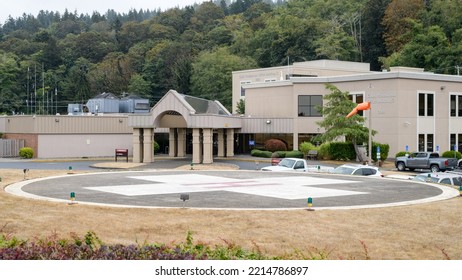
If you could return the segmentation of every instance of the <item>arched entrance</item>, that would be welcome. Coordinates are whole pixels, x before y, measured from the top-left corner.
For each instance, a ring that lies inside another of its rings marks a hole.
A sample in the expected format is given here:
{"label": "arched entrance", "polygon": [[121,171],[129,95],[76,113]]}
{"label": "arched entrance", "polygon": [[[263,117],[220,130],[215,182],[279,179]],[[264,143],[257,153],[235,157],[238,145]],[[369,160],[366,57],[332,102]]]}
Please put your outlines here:
{"label": "arched entrance", "polygon": [[133,162],[150,162],[154,161],[153,149],[153,141],[156,129],[167,129],[169,137],[169,157],[184,157],[188,148],[192,149],[192,162],[195,164],[203,163],[207,164],[213,162],[214,146],[219,157],[229,157],[234,156],[234,139],[235,129],[241,128],[241,119],[232,115],[217,101],[212,101],[180,94],[171,89],[152,109],[150,115],[134,115],[129,117],[129,125],[134,127],[133,142]]}

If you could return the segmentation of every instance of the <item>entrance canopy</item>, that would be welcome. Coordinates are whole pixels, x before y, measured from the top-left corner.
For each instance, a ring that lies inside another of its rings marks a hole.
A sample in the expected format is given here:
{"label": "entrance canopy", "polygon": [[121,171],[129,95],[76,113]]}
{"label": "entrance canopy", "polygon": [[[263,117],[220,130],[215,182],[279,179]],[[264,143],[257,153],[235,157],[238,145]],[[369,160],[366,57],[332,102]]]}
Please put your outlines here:
{"label": "entrance canopy", "polygon": [[213,101],[195,97],[178,93],[174,90],[169,90],[162,98],[151,110],[149,114],[130,115],[128,122],[130,127],[149,128],[210,128],[214,129],[227,128],[241,128],[241,118],[233,115],[218,101]]}
{"label": "entrance canopy", "polygon": [[152,162],[154,159],[152,152],[152,143],[154,135],[154,129],[159,128],[169,128],[169,156],[176,157],[183,157],[185,154],[186,130],[192,131],[193,159],[193,163],[213,163],[213,134],[217,133],[218,156],[233,156],[234,140],[234,129],[240,129],[242,125],[240,117],[234,116],[218,101],[212,101],[182,94],[180,94],[174,90],[170,90],[162,98],[151,110],[149,114],[142,114],[130,115],[128,121],[129,126],[134,127],[133,144],[133,158],[134,162]]}

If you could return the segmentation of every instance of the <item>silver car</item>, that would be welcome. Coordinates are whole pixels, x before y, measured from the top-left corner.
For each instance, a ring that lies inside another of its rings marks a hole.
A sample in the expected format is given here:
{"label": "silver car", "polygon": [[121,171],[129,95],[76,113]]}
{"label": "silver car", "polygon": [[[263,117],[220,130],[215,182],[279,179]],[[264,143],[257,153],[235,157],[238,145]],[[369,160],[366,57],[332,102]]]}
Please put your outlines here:
{"label": "silver car", "polygon": [[355,164],[345,164],[340,166],[339,166],[332,170],[331,173],[337,174],[358,175],[363,176],[384,177],[384,176],[379,170],[377,167],[365,165]]}
{"label": "silver car", "polygon": [[460,174],[451,173],[445,172],[438,172],[434,173],[424,173],[416,175],[412,180],[416,181],[427,182],[437,183],[456,186],[461,186],[462,184],[462,175]]}

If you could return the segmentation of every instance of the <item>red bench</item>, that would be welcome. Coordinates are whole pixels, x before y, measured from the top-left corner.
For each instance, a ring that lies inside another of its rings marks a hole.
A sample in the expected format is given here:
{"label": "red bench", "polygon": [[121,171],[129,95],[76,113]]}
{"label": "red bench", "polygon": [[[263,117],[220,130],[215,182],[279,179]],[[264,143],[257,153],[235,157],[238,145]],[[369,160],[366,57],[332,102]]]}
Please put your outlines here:
{"label": "red bench", "polygon": [[118,157],[124,157],[126,158],[126,162],[128,162],[128,149],[115,149],[115,161],[117,162]]}

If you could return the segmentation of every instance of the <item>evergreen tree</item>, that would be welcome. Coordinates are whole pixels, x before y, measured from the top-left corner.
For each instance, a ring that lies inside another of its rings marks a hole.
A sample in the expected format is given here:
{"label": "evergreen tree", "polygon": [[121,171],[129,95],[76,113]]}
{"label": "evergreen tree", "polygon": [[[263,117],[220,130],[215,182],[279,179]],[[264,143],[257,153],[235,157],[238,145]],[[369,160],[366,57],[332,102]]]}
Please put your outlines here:
{"label": "evergreen tree", "polygon": [[[351,141],[355,148],[356,155],[361,162],[365,160],[359,150],[358,145],[368,141],[369,134],[369,130],[364,124],[365,118],[357,114],[349,118],[345,118],[355,107],[357,105],[348,98],[349,94],[348,92],[343,92],[333,85],[327,83],[326,89],[330,90],[330,93],[324,96],[324,105],[317,108],[322,114],[323,120],[316,123],[321,127],[325,129],[325,132],[317,136],[316,140],[319,140],[323,142],[333,141],[344,136],[346,141]],[[372,131],[372,134],[375,135],[376,131]]]}

